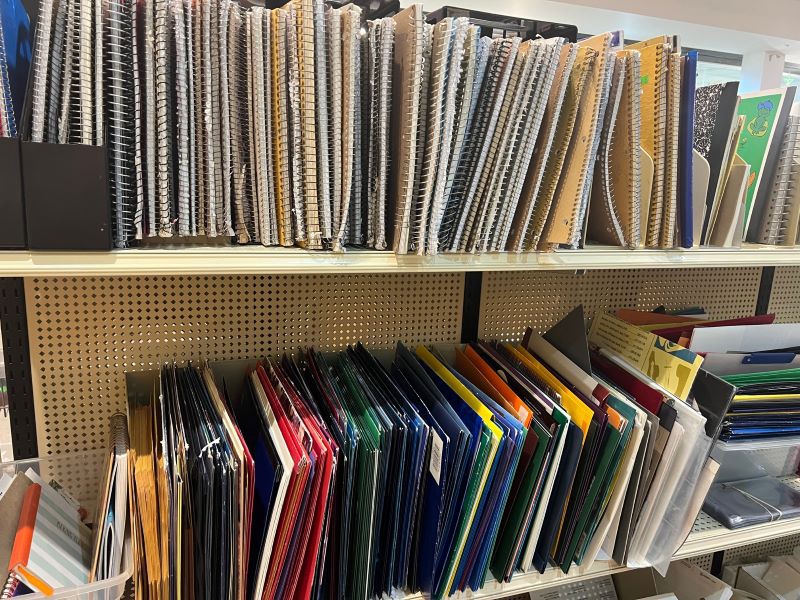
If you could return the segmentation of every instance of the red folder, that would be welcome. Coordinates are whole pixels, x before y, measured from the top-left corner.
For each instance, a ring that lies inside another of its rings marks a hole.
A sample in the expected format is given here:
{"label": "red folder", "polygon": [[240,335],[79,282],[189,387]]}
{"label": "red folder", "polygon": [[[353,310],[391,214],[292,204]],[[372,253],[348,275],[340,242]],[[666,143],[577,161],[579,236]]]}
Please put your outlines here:
{"label": "red folder", "polygon": [[309,479],[310,458],[300,442],[279,399],[276,391],[264,367],[260,364],[257,368],[257,373],[266,394],[282,435],[286,442],[294,465],[291,473],[285,501],[282,509],[263,593],[262,600],[271,600],[275,598],[281,574],[293,535],[297,517]]}

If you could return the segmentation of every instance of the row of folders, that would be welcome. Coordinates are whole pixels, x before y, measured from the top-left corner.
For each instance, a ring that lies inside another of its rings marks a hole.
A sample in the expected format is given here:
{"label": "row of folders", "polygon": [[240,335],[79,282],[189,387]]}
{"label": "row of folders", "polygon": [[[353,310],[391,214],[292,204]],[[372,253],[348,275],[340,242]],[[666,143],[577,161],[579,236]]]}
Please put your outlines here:
{"label": "row of folders", "polygon": [[[611,315],[597,316],[587,341],[582,310],[576,310],[542,337],[529,330],[521,344],[479,343],[369,351],[359,344],[334,354],[309,349],[277,360],[224,362],[198,367],[165,366],[158,372],[127,375],[136,594],[141,598],[307,598],[366,599],[403,591],[421,591],[437,600],[465,589],[479,590],[489,580],[509,581],[519,572],[589,568],[595,560],[612,560],[631,567],[654,565],[663,571],[691,528],[716,471],[709,453],[735,389],[699,368],[702,358],[687,350],[639,346],[647,356],[633,357],[628,342],[659,337]],[[632,363],[651,364],[651,378]]]}
{"label": "row of folders", "polygon": [[621,31],[570,43],[563,39],[488,38],[466,17],[426,23],[421,4],[368,23],[357,6],[326,7],[323,0],[294,0],[280,8],[244,7],[228,0],[168,2],[164,0],[43,0],[36,26],[23,136],[34,142],[107,145],[114,239],[116,246],[229,237],[238,242],[339,250],[348,245],[415,253],[551,250],[594,242],[626,247],[735,246],[743,241],[794,245],[799,220],[797,119],[789,115],[794,88],[738,97],[736,83],[695,90],[696,52],[682,53],[678,37],[663,36],[625,46]]}

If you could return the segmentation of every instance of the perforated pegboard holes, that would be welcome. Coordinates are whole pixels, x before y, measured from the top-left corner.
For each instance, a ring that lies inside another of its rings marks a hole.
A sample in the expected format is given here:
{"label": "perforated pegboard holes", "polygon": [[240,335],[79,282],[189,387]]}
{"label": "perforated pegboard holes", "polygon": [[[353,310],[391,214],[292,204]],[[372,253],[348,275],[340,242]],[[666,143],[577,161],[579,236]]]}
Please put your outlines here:
{"label": "perforated pegboard holes", "polygon": [[770,293],[769,313],[776,313],[776,322],[788,323],[793,322],[800,322],[800,267],[776,267]]}
{"label": "perforated pegboard holes", "polygon": [[482,290],[479,335],[485,338],[507,340],[519,340],[528,325],[541,332],[549,328],[577,305],[582,304],[589,320],[599,310],[626,308],[649,310],[662,304],[670,309],[697,306],[705,308],[712,317],[722,319],[753,314],[756,305],[761,269],[757,267],[743,268],[721,268],[591,271],[581,273],[557,272],[492,272],[484,274]]}
{"label": "perforated pegboard holes", "polygon": [[337,349],[359,340],[375,348],[391,348],[399,339],[409,344],[458,341],[460,336],[464,273],[425,274],[230,276],[99,277],[35,278],[26,280],[32,367],[36,397],[40,455],[105,447],[108,417],[124,406],[124,371],[151,369],[166,360],[222,360],[270,355],[312,344],[322,349]]}

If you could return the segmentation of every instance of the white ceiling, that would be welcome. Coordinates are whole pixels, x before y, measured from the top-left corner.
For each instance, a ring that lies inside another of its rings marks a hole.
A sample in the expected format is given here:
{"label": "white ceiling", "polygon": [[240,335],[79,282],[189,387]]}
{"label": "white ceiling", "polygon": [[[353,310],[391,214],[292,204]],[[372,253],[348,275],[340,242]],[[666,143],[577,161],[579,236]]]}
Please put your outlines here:
{"label": "white ceiling", "polygon": [[[509,15],[574,24],[583,33],[596,33],[622,28],[629,39],[644,39],[661,34],[679,34],[685,46],[741,54],[755,51],[779,50],[785,53],[789,62],[800,63],[800,0],[771,0],[762,4],[744,0],[669,0],[661,2],[650,0],[573,0],[569,3],[558,0],[501,0],[489,4],[475,0],[424,0],[424,8],[429,11],[448,5]],[[412,3],[408,0],[402,0],[403,7]]]}

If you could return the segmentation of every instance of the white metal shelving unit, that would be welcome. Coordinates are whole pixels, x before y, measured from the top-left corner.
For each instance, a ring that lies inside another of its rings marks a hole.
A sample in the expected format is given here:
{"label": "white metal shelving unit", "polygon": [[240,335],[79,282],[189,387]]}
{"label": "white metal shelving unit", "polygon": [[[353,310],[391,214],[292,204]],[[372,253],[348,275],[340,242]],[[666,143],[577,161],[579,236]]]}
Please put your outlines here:
{"label": "white metal shelving unit", "polygon": [[434,256],[397,255],[392,252],[350,249],[342,253],[311,251],[294,248],[234,247],[184,247],[173,249],[131,249],[106,252],[50,252],[10,251],[0,252],[0,276],[23,277],[57,275],[173,275],[331,273],[411,273],[485,271],[551,271],[625,269],[666,269],[704,267],[781,266],[800,265],[800,249],[750,245],[740,248],[711,248],[664,250],[645,249],[631,250],[607,247],[592,247],[581,250],[566,250],[547,253],[529,253],[441,254]]}
{"label": "white metal shelving unit", "polygon": [[[763,266],[776,266],[776,294],[770,306],[780,320],[800,319],[800,249],[745,247],[741,249],[634,250],[595,247],[584,250],[529,254],[398,256],[390,252],[348,250],[341,254],[254,247],[123,250],[103,253],[0,252],[0,277],[23,277],[39,455],[91,450],[105,446],[108,415],[124,406],[124,371],[146,370],[165,360],[234,359],[276,354],[308,344],[334,350],[358,339],[375,348],[391,348],[397,339],[407,343],[458,342],[461,338],[467,271],[484,271],[477,330],[478,337],[514,340],[529,325],[542,332],[577,304],[583,304],[588,318],[597,311],[621,306],[649,309],[663,302],[668,308],[699,304],[716,318],[729,318],[754,312]],[[703,514],[675,558],[707,557],[713,552],[800,535],[800,518],[731,532]],[[574,567],[567,576],[554,568],[540,574],[519,574],[508,584],[489,583],[481,592],[462,594],[463,599],[494,599],[622,571],[615,563],[597,561],[589,570]],[[57,476],[80,499],[93,497],[98,489],[97,473],[82,467]]]}

